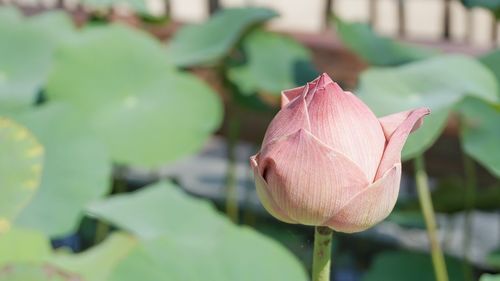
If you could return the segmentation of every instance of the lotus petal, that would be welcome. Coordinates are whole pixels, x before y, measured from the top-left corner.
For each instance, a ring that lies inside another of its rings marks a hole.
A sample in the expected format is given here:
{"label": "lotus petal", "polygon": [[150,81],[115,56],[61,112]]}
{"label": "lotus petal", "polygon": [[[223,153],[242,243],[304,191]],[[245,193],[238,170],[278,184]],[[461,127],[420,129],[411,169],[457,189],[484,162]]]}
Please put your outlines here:
{"label": "lotus petal", "polygon": [[316,225],[331,217],[356,194],[368,186],[369,182],[359,166],[343,154],[328,147],[306,130],[301,129],[295,133],[271,143],[264,147],[258,158],[259,173],[267,184],[267,188],[278,207],[284,211],[290,218],[303,224]]}
{"label": "lotus petal", "polygon": [[384,176],[358,194],[343,207],[329,220],[322,224],[325,225],[337,231],[348,233],[359,232],[367,229],[378,223],[387,217],[393,209],[398,197],[401,175],[401,163],[396,164],[384,174]]}

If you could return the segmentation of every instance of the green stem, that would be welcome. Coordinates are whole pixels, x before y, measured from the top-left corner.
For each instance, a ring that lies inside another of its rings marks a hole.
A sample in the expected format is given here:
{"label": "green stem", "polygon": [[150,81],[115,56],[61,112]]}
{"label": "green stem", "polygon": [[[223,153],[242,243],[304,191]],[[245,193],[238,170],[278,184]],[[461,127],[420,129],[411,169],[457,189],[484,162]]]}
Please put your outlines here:
{"label": "green stem", "polygon": [[430,242],[432,260],[437,281],[448,281],[448,275],[443,253],[437,236],[437,226],[433,207],[428,182],[428,177],[425,168],[424,159],[423,155],[419,155],[414,160],[416,183],[420,203],[426,225],[428,237]]}
{"label": "green stem", "polygon": [[330,281],[331,254],[331,245],[333,233],[333,230],[327,227],[321,226],[317,226],[315,229],[314,245],[313,256],[312,281]]}
{"label": "green stem", "polygon": [[228,132],[227,136],[228,140],[227,150],[228,160],[228,165],[226,175],[226,212],[228,216],[234,223],[238,223],[239,210],[238,201],[237,183],[236,170],[236,146],[239,134],[239,121],[236,116],[230,116],[233,117],[229,119],[228,128]]}
{"label": "green stem", "polygon": [[465,280],[473,280],[473,273],[471,265],[470,260],[469,254],[471,246],[472,216],[472,211],[474,207],[475,203],[476,193],[476,186],[477,182],[475,165],[472,159],[464,153],[463,158],[465,181],[465,207],[464,230],[464,246],[463,250],[464,268],[465,275],[467,279]]}

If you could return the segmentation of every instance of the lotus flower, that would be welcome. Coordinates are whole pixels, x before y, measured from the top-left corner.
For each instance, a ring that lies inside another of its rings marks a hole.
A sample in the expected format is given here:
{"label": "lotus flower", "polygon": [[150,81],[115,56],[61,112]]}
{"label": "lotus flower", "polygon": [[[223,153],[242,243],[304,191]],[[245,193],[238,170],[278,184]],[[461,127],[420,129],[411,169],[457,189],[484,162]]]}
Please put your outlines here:
{"label": "lotus flower", "polygon": [[261,151],[250,159],[256,183],[257,193],[266,210],[279,220],[289,223],[329,227],[337,231],[349,233],[363,231],[381,221],[389,215],[394,206],[398,196],[401,174],[401,151],[409,134],[421,125],[423,117],[431,112],[428,108],[420,108],[394,114],[377,119],[373,112],[359,99],[351,93],[343,91],[337,83],[333,82],[326,73],[306,85],[282,92],[282,102],[281,109],[269,125],[263,141]]}

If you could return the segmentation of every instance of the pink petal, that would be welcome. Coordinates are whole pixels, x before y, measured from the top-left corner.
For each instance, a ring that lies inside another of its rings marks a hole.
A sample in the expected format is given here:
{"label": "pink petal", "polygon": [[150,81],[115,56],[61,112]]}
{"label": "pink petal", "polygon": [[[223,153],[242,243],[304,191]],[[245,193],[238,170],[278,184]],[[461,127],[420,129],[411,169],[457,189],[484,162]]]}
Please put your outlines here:
{"label": "pink petal", "polygon": [[256,187],[257,194],[261,202],[266,210],[273,216],[279,220],[285,222],[293,224],[297,223],[297,222],[288,217],[284,211],[276,204],[272,196],[268,191],[268,187],[266,181],[262,177],[259,172],[257,160],[260,154],[258,154],[251,157],[250,160],[251,166],[253,170]]}
{"label": "pink petal", "polygon": [[330,77],[325,73],[324,73],[318,77],[304,86],[299,87],[283,91],[282,90],[281,97],[281,106],[282,108],[299,96],[304,95],[305,97],[308,93],[313,92],[318,88],[316,87],[322,87],[329,83],[333,83]]}
{"label": "pink petal", "polygon": [[268,143],[272,141],[291,134],[303,128],[304,129],[309,130],[310,126],[306,103],[303,97],[299,97],[288,103],[285,107],[280,110],[271,122],[265,134],[262,146],[264,146]]}
{"label": "pink petal", "polygon": [[337,231],[348,233],[359,232],[367,229],[378,223],[387,217],[394,207],[397,200],[399,190],[401,175],[401,164],[398,163],[385,173],[384,176],[368,187],[363,190],[358,194],[335,214],[332,218],[323,224]]}
{"label": "pink petal", "polygon": [[281,108],[285,107],[288,103],[292,101],[296,98],[302,95],[305,90],[307,92],[308,85],[304,86],[303,86],[287,90],[281,92]]}
{"label": "pink petal", "polygon": [[323,87],[319,87],[308,104],[308,110],[311,127],[311,132],[322,141],[335,150],[340,151],[360,166],[369,180],[372,181],[375,175],[384,150],[386,140],[380,124],[378,120],[373,113],[364,103],[351,93],[345,92],[335,83],[328,83]]}
{"label": "pink petal", "polygon": [[334,84],[334,83],[330,77],[325,73],[324,73],[311,82],[308,83],[309,87],[309,89],[307,93],[306,94],[306,101],[308,105],[314,96],[315,93],[318,89],[323,88],[330,84]]}
{"label": "pink petal", "polygon": [[[419,108],[409,112],[406,119],[401,122],[397,127],[398,128],[391,130],[393,131],[390,135],[382,158],[375,178],[377,179],[384,174],[390,168],[395,164],[401,162],[401,152],[408,136],[413,131],[422,123],[422,118],[430,113],[430,110],[427,108]],[[390,126],[387,126],[386,133],[391,131]],[[395,119],[395,117],[391,117],[391,119]]]}
{"label": "pink petal", "polygon": [[[389,140],[394,131],[405,121],[414,110],[407,110],[409,111],[405,111],[389,115],[379,118],[379,121],[382,126],[386,139]],[[410,133],[414,131],[420,127],[423,122],[423,121],[422,117],[413,127]]]}
{"label": "pink petal", "polygon": [[356,194],[369,185],[369,183],[361,169],[347,157],[341,153],[330,148],[321,142],[306,130],[301,129],[296,133],[264,146],[259,157],[259,173],[267,183],[268,190],[275,202],[291,219],[303,224],[316,225],[331,217],[342,206]]}

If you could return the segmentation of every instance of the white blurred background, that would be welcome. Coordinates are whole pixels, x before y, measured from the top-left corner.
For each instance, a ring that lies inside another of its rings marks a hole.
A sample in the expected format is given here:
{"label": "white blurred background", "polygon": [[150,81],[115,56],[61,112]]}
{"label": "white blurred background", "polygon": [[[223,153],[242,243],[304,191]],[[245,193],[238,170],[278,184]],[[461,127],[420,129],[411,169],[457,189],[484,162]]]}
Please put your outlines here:
{"label": "white blurred background", "polygon": [[[221,7],[256,6],[263,6],[272,8],[279,12],[281,16],[272,21],[271,27],[278,30],[308,33],[315,33],[323,31],[326,25],[325,20],[327,1],[331,2],[330,6],[331,12],[345,20],[368,22],[372,19],[374,28],[382,34],[396,37],[401,26],[399,20],[398,3],[404,3],[402,11],[404,15],[404,38],[412,40],[434,41],[442,39],[446,0],[305,0],[220,0]],[[487,47],[493,45],[496,36],[496,45],[499,41],[497,22],[495,32],[497,36],[491,35],[494,31],[494,18],[486,9],[477,8],[467,11],[458,0],[449,0],[450,8],[450,27],[448,41],[465,43],[472,46]],[[179,22],[194,23],[204,21],[209,15],[209,0],[144,0],[149,11],[154,14],[159,15],[166,13],[167,5],[172,19]],[[63,1],[68,7],[84,0],[0,0],[0,3],[14,2],[25,5],[36,5],[40,3],[47,6],[54,5],[58,1]],[[107,2],[114,0],[91,0]],[[143,1],[141,0],[122,0],[126,1]]]}

